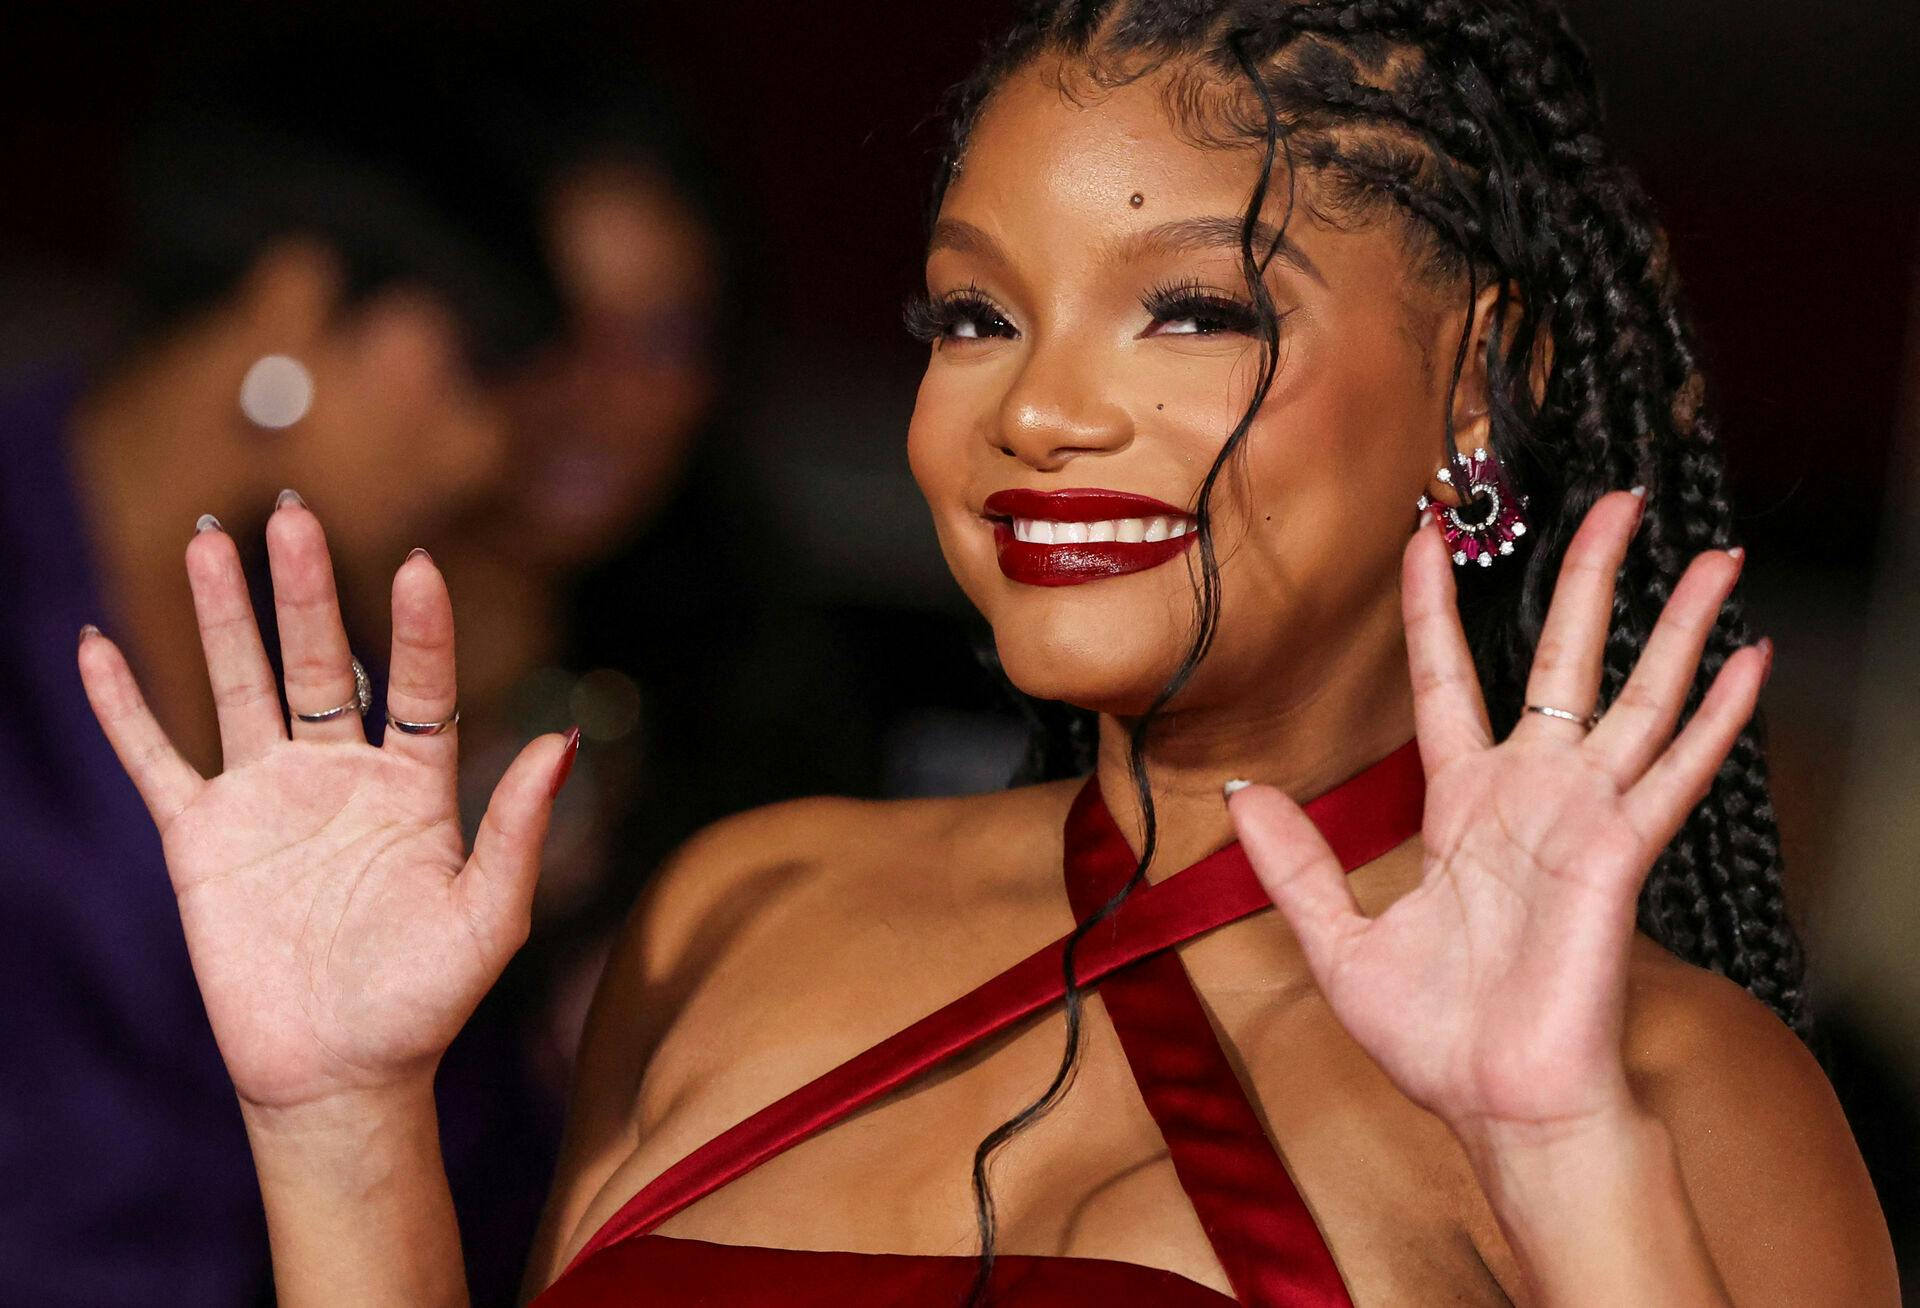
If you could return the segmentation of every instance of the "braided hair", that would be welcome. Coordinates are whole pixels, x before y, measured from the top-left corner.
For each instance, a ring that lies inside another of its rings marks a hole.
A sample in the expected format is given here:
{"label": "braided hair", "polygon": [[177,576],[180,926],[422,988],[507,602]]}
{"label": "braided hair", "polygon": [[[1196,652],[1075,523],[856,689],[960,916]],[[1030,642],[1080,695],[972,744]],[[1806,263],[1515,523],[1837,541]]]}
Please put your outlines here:
{"label": "braided hair", "polygon": [[[1647,486],[1647,512],[1620,574],[1604,656],[1601,704],[1618,696],[1683,570],[1698,552],[1734,545],[1734,515],[1689,323],[1652,203],[1602,139],[1602,113],[1589,59],[1552,0],[1029,0],[946,104],[949,133],[932,195],[931,224],[995,88],[1042,56],[1057,57],[1102,89],[1167,72],[1166,108],[1175,126],[1199,143],[1255,147],[1266,157],[1242,221],[1241,266],[1261,321],[1262,368],[1252,400],[1209,471],[1197,503],[1200,565],[1195,636],[1180,667],[1130,733],[1130,768],[1145,820],[1144,848],[1129,886],[1070,935],[1065,956],[1067,1044],[1048,1090],[980,1142],[972,1171],[982,1251],[970,1302],[984,1302],[992,1273],[995,1220],[986,1167],[1000,1146],[1051,1108],[1069,1086],[1078,1058],[1082,993],[1074,970],[1078,942],[1143,881],[1158,842],[1145,753],[1155,721],[1203,659],[1218,621],[1220,594],[1208,507],[1213,485],[1244,440],[1275,379],[1280,325],[1261,273],[1274,252],[1253,246],[1271,186],[1284,188],[1286,217],[1301,203],[1332,224],[1397,223],[1419,275],[1466,289],[1468,311],[1452,373],[1457,388],[1471,348],[1472,307],[1483,287],[1498,291],[1486,352],[1491,449],[1511,482],[1529,497],[1531,529],[1514,558],[1460,577],[1459,606],[1495,733],[1506,735],[1522,712],[1525,683],[1566,546],[1589,507],[1612,488]],[[1784,904],[1781,855],[1764,754],[1764,723],[1756,715],[1647,879],[1638,906],[1638,926],[1679,958],[1734,979],[1805,1039],[1810,1033],[1803,955]],[[1035,718],[1047,728],[1029,755],[1029,780],[1071,775],[1092,767],[1090,716],[1048,705]],[[1723,607],[1686,702],[1689,718],[1728,656],[1752,639],[1737,592]],[[1435,443],[1443,463],[1455,456],[1451,421]]]}

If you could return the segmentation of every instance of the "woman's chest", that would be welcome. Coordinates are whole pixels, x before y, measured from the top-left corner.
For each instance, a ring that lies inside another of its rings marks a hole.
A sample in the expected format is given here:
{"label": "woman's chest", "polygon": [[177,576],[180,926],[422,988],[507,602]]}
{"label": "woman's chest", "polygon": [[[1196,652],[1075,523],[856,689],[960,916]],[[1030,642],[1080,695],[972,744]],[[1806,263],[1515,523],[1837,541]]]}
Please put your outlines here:
{"label": "woman's chest", "polygon": [[[1243,1099],[1291,1178],[1357,1303],[1506,1303],[1477,1250],[1493,1225],[1475,1214],[1478,1191],[1444,1128],[1400,1098],[1346,1039],[1312,995],[1254,983],[1231,984],[1252,962],[1241,948],[1193,949],[1190,964]],[[972,1174],[982,1140],[1033,1103],[1059,1071],[1066,1025],[1057,1007],[957,1056],[904,1087],[772,1156],[668,1218],[659,1233],[714,1242],[879,1253],[967,1255],[977,1250],[979,1201]],[[997,1151],[988,1173],[1000,1252],[1119,1260],[1166,1268],[1225,1294],[1232,1289],[1196,1205],[1194,1176],[1177,1165],[1166,1122],[1156,1119],[1102,998],[1088,1001],[1068,1091]],[[673,1162],[707,1129],[702,1103],[723,1088],[679,1093],[608,1189],[625,1194]]]}

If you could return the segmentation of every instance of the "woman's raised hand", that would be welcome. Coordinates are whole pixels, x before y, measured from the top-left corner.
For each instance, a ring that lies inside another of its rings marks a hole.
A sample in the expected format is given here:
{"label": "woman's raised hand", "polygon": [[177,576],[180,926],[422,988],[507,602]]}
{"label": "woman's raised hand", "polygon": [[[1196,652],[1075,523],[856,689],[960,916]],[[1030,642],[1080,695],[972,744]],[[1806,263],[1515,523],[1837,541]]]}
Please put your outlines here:
{"label": "woman's raised hand", "polygon": [[[1311,971],[1338,1018],[1402,1091],[1470,1139],[1566,1131],[1631,1109],[1621,1045],[1629,948],[1640,887],[1656,859],[1703,796],[1753,710],[1772,655],[1765,641],[1728,658],[1686,728],[1674,733],[1713,625],[1741,569],[1740,555],[1716,550],[1696,558],[1680,581],[1620,696],[1595,726],[1528,712],[1507,739],[1495,744],[1455,602],[1452,567],[1438,528],[1429,523],[1410,542],[1404,561],[1403,594],[1419,742],[1428,783],[1422,883],[1374,919],[1360,913],[1338,863],[1300,808],[1272,787],[1250,787],[1229,801],[1237,829],[1257,873],[1301,940]],[[1616,575],[1641,516],[1641,497],[1615,492],[1597,502],[1569,546],[1528,683],[1526,701],[1586,718],[1597,702]]]}
{"label": "woman's raised hand", "polygon": [[[159,829],[192,961],[216,1038],[243,1104],[290,1109],[340,1096],[421,1084],[525,936],[553,794],[569,766],[577,737],[542,736],[523,751],[495,790],[470,858],[465,851],[455,799],[456,731],[417,736],[390,729],[381,748],[367,744],[358,712],[288,726],[252,612],[234,543],[207,518],[187,549],[187,568],[219,717],[225,768],[206,780],[182,759],[152,716],[119,649],[91,628],[80,639],[79,666],[92,707]],[[355,700],[355,682],[322,527],[296,496],[284,494],[266,530],[289,704],[296,713],[318,713]],[[451,717],[456,707],[452,612],[444,579],[424,552],[415,552],[394,577],[390,717],[428,724]]]}

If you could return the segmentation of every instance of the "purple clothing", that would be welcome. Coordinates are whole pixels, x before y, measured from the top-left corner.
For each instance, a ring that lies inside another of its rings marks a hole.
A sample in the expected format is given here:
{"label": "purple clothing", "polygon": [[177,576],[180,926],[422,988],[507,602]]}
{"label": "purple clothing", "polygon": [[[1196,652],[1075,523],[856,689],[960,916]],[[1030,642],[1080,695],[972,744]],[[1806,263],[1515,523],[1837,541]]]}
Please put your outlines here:
{"label": "purple clothing", "polygon": [[[93,580],[88,543],[64,453],[64,424],[81,386],[77,376],[45,377],[0,392],[0,1052],[0,1299],[39,1306],[186,1303],[221,1308],[271,1302],[265,1221],[242,1122],[194,981],[157,834],[88,708],[75,665],[76,632],[85,621],[113,629]],[[442,1065],[440,1096],[449,1168],[462,1218],[476,1303],[510,1303],[551,1158],[555,1115],[526,1084],[509,1023],[484,1008]]]}

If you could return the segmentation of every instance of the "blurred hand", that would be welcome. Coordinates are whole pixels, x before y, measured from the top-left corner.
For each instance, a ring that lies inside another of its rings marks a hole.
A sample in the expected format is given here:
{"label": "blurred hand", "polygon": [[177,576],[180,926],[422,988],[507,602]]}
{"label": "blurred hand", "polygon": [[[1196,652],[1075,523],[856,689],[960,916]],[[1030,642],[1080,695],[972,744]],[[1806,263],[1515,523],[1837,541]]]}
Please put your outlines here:
{"label": "blurred hand", "polygon": [[[1375,919],[1361,915],[1339,865],[1300,808],[1275,788],[1251,787],[1229,803],[1254,868],[1302,942],[1312,973],[1340,1021],[1403,1092],[1470,1139],[1538,1137],[1631,1113],[1622,1046],[1628,959],[1640,887],[1655,861],[1707,790],[1755,705],[1772,654],[1766,645],[1740,651],[1725,663],[1686,729],[1673,734],[1711,631],[1740,570],[1741,558],[1717,550],[1698,557],[1678,584],[1622,693],[1595,728],[1528,712],[1507,740],[1495,745],[1457,609],[1450,563],[1438,531],[1428,524],[1407,547],[1403,591],[1421,753],[1428,781],[1423,882]],[[1526,702],[1586,715],[1597,701],[1616,574],[1640,518],[1640,500],[1621,492],[1598,502],[1570,544],[1529,682]]]}
{"label": "blurred hand", "polygon": [[[570,764],[577,737],[544,736],[525,747],[496,788],[470,858],[464,849],[455,798],[456,730],[417,736],[390,729],[382,748],[367,744],[355,710],[318,724],[294,720],[290,737],[231,539],[208,518],[187,549],[187,569],[220,721],[225,770],[206,780],[183,761],[154,720],[118,647],[91,628],[81,636],[79,666],[92,707],[159,829],[193,965],[219,1047],[243,1105],[290,1109],[340,1096],[430,1082],[441,1055],[524,938],[552,796]],[[353,701],[355,685],[324,535],[318,521],[295,496],[285,496],[266,529],[286,679],[286,699],[296,712],[316,713]],[[456,705],[451,604],[434,562],[416,551],[394,577],[389,716],[413,722],[440,722]]]}

